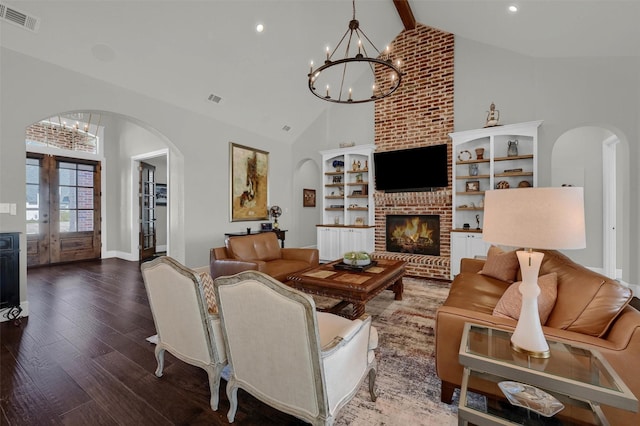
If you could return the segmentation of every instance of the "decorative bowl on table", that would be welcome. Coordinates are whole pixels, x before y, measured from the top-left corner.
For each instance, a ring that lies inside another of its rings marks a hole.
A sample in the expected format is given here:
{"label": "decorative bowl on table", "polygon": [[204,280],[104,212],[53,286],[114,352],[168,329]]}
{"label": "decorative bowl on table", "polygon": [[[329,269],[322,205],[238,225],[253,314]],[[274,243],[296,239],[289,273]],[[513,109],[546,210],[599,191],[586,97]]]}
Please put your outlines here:
{"label": "decorative bowl on table", "polygon": [[359,266],[363,266],[371,264],[371,257],[368,253],[361,251],[352,251],[344,254],[343,258],[343,262],[348,265]]}

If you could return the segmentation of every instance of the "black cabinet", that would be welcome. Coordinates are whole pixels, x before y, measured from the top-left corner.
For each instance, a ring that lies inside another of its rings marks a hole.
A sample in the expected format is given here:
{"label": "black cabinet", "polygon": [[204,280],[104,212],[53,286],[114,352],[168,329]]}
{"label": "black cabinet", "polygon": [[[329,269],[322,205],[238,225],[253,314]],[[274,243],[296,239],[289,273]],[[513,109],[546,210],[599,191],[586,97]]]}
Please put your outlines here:
{"label": "black cabinet", "polygon": [[0,309],[15,307],[20,306],[19,259],[19,233],[0,233]]}

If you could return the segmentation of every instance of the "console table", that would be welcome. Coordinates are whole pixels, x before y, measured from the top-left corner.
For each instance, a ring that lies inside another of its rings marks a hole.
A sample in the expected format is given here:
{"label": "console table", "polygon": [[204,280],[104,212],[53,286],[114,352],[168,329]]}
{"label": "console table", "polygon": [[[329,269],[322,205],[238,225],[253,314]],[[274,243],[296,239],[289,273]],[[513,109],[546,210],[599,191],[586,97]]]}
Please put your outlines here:
{"label": "console table", "polygon": [[[594,349],[548,339],[551,355],[549,359],[536,359],[513,351],[510,347],[510,332],[489,327],[466,323],[458,355],[460,362],[464,367],[464,371],[459,404],[459,424],[465,425],[469,422],[478,425],[535,424],[584,424],[609,425],[599,404],[603,404],[631,411],[638,412],[638,400],[600,353]],[[497,383],[503,381],[514,381],[536,387],[546,392],[561,402],[566,407],[552,417],[545,417],[534,412],[511,404],[507,401]],[[486,402],[484,406],[468,396],[470,390],[486,395]]]}
{"label": "console table", "polygon": [[285,236],[287,230],[275,229],[270,230],[253,230],[250,232],[248,232],[224,233],[225,237],[229,237],[244,236],[254,234],[258,234],[266,232],[274,232],[279,240],[281,244],[281,248],[284,248]]}

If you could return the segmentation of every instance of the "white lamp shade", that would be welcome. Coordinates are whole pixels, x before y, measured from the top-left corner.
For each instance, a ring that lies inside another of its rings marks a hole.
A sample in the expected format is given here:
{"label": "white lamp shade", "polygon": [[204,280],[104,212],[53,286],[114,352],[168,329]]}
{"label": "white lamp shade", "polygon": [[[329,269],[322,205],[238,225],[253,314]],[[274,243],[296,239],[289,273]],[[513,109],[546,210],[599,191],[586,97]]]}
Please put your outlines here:
{"label": "white lamp shade", "polygon": [[583,187],[536,187],[530,188],[502,189],[486,191],[485,196],[483,228],[483,240],[491,243],[515,247],[546,249],[577,249],[586,247],[584,204]]}

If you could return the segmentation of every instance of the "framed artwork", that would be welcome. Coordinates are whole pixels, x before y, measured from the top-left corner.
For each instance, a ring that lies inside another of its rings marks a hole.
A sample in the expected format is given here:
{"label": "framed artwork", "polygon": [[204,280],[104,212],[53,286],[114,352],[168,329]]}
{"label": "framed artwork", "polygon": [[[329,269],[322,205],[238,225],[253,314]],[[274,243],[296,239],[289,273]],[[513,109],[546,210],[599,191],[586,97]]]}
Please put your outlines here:
{"label": "framed artwork", "polygon": [[313,189],[303,189],[303,207],[316,207],[316,191]]}
{"label": "framed artwork", "polygon": [[166,206],[167,204],[167,185],[165,184],[156,183],[155,186],[155,202],[156,206]]}
{"label": "framed artwork", "polygon": [[263,220],[269,218],[267,203],[268,197],[268,152],[236,144],[230,142],[230,195],[231,221],[246,221]]}
{"label": "framed artwork", "polygon": [[466,192],[478,192],[479,190],[479,186],[480,182],[477,180],[473,180],[475,181],[466,181]]}

